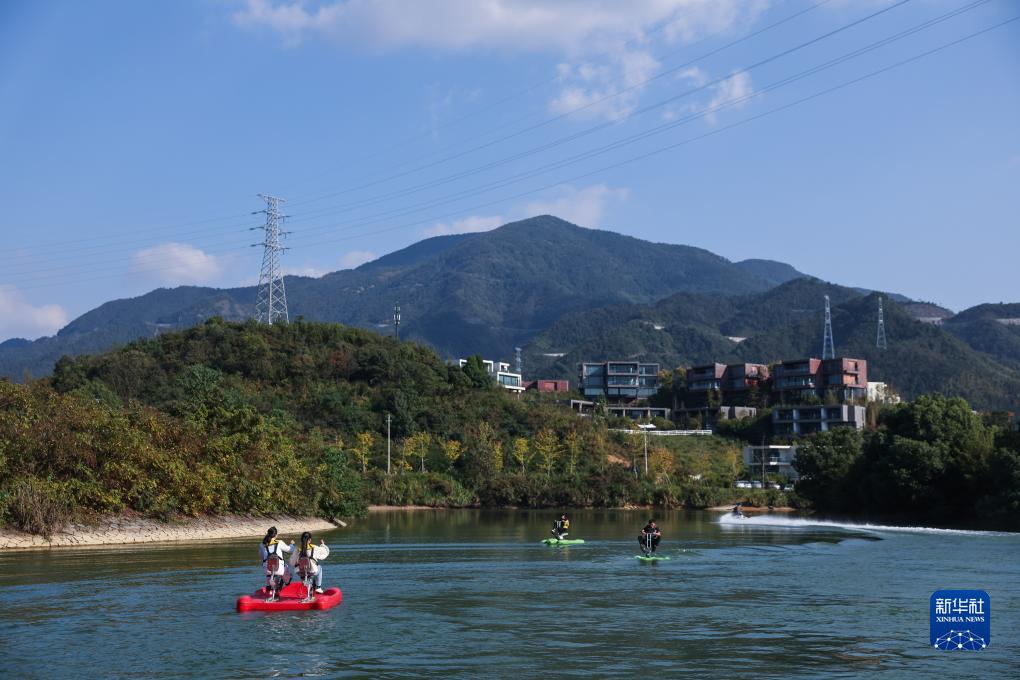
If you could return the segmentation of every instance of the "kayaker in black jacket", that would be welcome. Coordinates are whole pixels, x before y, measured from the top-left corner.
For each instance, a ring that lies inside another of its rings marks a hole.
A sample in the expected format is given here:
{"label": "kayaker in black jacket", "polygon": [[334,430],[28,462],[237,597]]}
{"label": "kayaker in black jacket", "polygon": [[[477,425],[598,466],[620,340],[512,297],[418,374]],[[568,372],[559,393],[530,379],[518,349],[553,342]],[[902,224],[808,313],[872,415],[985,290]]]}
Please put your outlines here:
{"label": "kayaker in black jacket", "polygon": [[661,539],[661,532],[654,520],[650,519],[647,525],[641,531],[639,538],[639,544],[643,553],[647,555],[655,552]]}
{"label": "kayaker in black jacket", "polygon": [[558,520],[554,521],[554,525],[551,532],[558,540],[563,540],[568,535],[568,531],[570,527],[570,522],[566,514],[562,514]]}

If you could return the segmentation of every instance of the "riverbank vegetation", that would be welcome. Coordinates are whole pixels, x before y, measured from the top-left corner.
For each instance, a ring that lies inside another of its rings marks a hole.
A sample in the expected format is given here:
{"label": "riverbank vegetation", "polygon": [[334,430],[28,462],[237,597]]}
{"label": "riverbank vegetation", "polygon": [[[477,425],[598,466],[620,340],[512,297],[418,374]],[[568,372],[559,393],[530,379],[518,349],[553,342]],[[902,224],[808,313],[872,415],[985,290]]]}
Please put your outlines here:
{"label": "riverbank vegetation", "polygon": [[1020,433],[1010,428],[1006,418],[983,417],[971,410],[965,400],[930,394],[881,413],[877,429],[863,433],[849,428],[816,434],[801,445],[794,465],[802,477],[797,487],[798,493],[820,511],[860,516],[907,518],[940,525],[968,525],[1020,530]]}
{"label": "riverbank vegetation", "polygon": [[109,353],[60,360],[51,378],[20,385],[0,381],[0,522],[35,533],[50,533],[70,518],[130,511],[157,517],[226,513],[318,514],[328,518],[358,515],[369,503],[441,506],[615,506],[651,504],[704,506],[743,498],[730,484],[741,470],[739,444],[717,438],[649,438],[646,473],[644,436],[611,431],[604,421],[583,418],[546,400],[514,399],[473,363],[463,369],[444,363],[428,348],[341,325],[300,322],[267,326],[213,320],[185,331],[136,342]]}
{"label": "riverbank vegetation", "polygon": [[[429,349],[357,328],[300,321],[270,326],[212,320],[188,330],[141,341],[104,354],[60,360],[51,378],[20,385],[0,381],[0,523],[46,536],[69,519],[128,512],[162,518],[208,514],[282,513],[339,518],[361,514],[369,504],[445,507],[618,507],[625,506],[706,507],[745,501],[758,505],[800,505],[805,497],[822,511],[887,510],[885,494],[913,493],[897,510],[945,506],[944,517],[963,510],[953,495],[962,488],[975,502],[966,518],[1017,518],[1017,500],[1003,480],[1020,478],[1015,466],[1018,449],[1003,428],[984,424],[959,402],[944,417],[963,429],[934,427],[928,402],[888,414],[875,434],[830,433],[804,445],[804,489],[793,495],[773,489],[734,489],[733,480],[744,476],[739,440],[719,436],[647,437],[639,431],[618,432],[620,423],[581,417],[546,398],[517,398],[498,387],[475,361],[462,368],[445,363]],[[867,479],[868,506],[846,489]],[[913,480],[919,462],[931,459],[926,475]],[[896,464],[887,461],[885,451],[894,451]],[[967,462],[953,462],[959,449]]]}

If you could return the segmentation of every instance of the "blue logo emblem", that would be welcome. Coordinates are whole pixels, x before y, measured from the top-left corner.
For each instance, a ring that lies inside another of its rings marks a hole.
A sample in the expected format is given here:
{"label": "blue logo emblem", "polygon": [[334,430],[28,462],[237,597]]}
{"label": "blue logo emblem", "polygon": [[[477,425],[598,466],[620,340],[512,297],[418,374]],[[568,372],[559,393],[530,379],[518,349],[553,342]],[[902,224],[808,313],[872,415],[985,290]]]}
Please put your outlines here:
{"label": "blue logo emblem", "polygon": [[946,651],[973,651],[985,649],[990,643],[990,597],[984,590],[938,590],[930,596],[930,644],[934,648]]}

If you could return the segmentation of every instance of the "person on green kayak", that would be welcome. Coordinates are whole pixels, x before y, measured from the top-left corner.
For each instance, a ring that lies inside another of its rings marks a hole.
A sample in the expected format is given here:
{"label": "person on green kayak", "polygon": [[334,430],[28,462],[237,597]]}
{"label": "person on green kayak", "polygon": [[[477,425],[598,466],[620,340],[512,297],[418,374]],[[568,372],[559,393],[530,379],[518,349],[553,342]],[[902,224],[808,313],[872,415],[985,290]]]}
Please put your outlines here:
{"label": "person on green kayak", "polygon": [[551,532],[558,540],[563,540],[568,534],[570,523],[567,514],[563,513],[560,518],[554,521],[554,525]]}
{"label": "person on green kayak", "polygon": [[641,531],[639,538],[639,544],[643,553],[646,557],[655,553],[661,539],[661,531],[654,520],[650,519],[647,525]]}

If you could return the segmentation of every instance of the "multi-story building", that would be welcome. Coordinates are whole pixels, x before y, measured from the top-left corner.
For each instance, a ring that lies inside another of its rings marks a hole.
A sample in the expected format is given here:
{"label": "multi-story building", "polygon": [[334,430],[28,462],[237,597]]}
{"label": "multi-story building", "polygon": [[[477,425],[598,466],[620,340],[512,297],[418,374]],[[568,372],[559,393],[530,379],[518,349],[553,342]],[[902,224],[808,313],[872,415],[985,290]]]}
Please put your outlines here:
{"label": "multi-story building", "polygon": [[[525,390],[523,379],[521,374],[510,371],[510,363],[483,359],[482,362],[489,375],[502,387],[512,392],[519,394]],[[459,359],[459,366],[464,367],[467,363],[467,359]]]}
{"label": "multi-story building", "polygon": [[657,393],[660,383],[658,375],[659,363],[642,363],[634,361],[609,361],[594,363],[581,363],[580,384],[583,396],[592,399],[603,395],[610,404],[628,403],[635,400],[649,398]]}
{"label": "multi-story building", "polygon": [[743,463],[750,469],[752,477],[774,475],[780,476],[788,480],[798,480],[799,475],[793,466],[797,451],[796,446],[786,445],[765,445],[763,446],[747,446],[743,448]]}
{"label": "multi-story building", "polygon": [[716,392],[721,399],[721,404],[730,405],[746,405],[751,391],[763,387],[769,376],[769,368],[762,364],[745,363],[728,365],[716,363],[689,368],[686,373],[686,393],[696,400],[706,401],[709,393]]}
{"label": "multi-story building", "polygon": [[831,406],[813,405],[789,406],[778,406],[773,408],[772,415],[773,432],[778,435],[800,435],[829,430],[835,427],[845,426],[863,430],[866,419],[866,409],[862,406],[843,404]]}
{"label": "multi-story building", "polygon": [[867,360],[842,357],[825,360],[811,358],[784,362],[775,367],[772,385],[774,395],[783,403],[800,403],[815,397],[823,400],[827,394],[832,394],[840,401],[864,401],[867,396]]}

